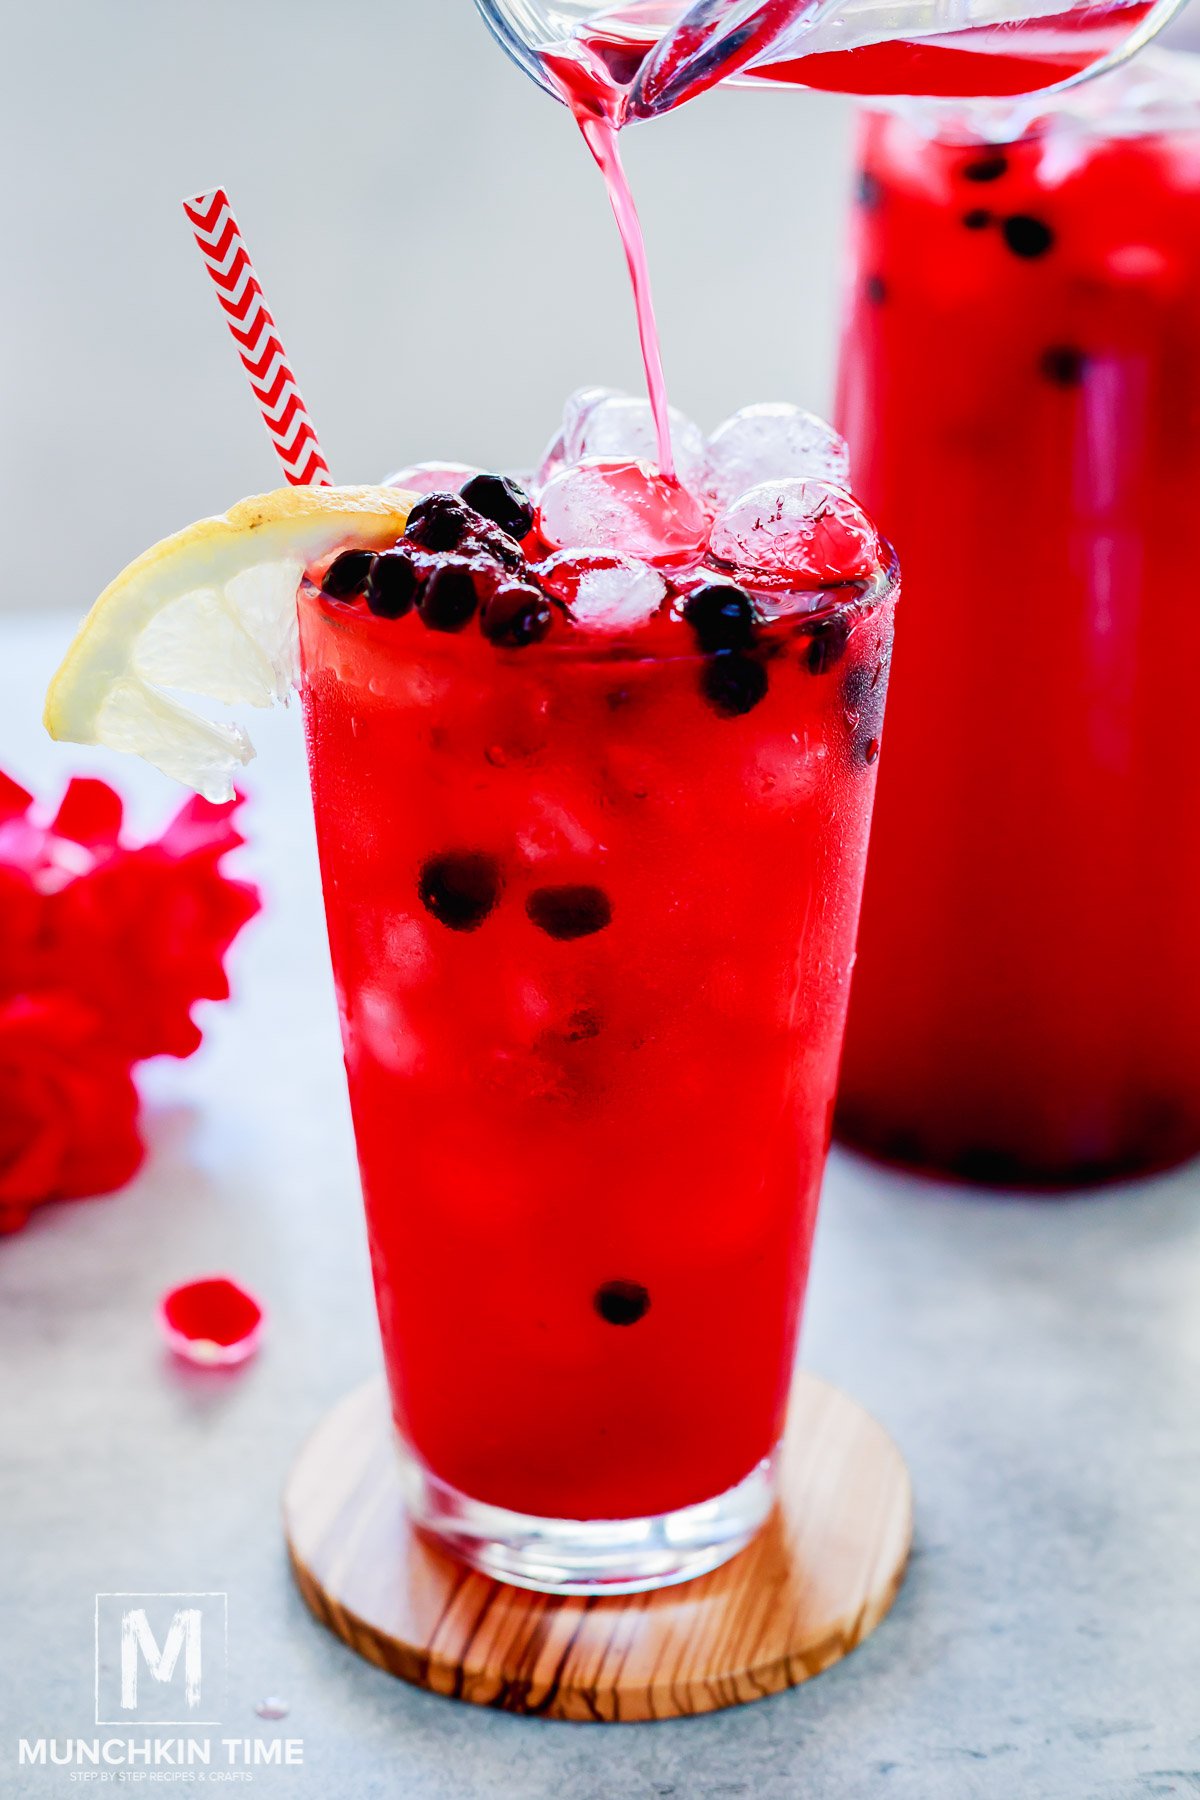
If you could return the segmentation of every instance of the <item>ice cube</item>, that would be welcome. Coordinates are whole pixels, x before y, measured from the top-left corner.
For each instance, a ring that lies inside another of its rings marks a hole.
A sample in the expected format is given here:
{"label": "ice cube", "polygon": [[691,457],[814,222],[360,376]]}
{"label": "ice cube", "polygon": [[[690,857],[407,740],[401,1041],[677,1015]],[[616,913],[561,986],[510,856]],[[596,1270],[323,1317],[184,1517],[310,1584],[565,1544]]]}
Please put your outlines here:
{"label": "ice cube", "polygon": [[744,493],[715,520],[709,542],[710,557],[750,585],[781,588],[819,586],[861,578],[880,566],[880,542],[871,520],[854,499],[842,489],[817,480],[785,480],[761,484]]}
{"label": "ice cube", "polygon": [[681,485],[669,481],[646,463],[630,460],[613,461],[593,460],[563,470],[552,479],[542,494],[535,529],[551,549],[609,549],[662,567],[693,560],[703,545],[708,521],[703,510]]}
{"label": "ice cube", "polygon": [[469,465],[449,462],[444,464],[429,461],[405,466],[387,477],[382,485],[410,490],[422,494],[437,492],[458,492],[465,483],[480,471]]}
{"label": "ice cube", "polygon": [[540,491],[566,464],[563,433],[560,429],[549,442],[543,453],[531,485],[531,491]]}
{"label": "ice cube", "polygon": [[821,767],[828,755],[827,746],[820,736],[811,736],[807,729],[802,733],[759,735],[751,744],[743,768],[747,788],[754,797],[790,812],[812,798],[815,785],[821,778]]}
{"label": "ice cube", "polygon": [[565,795],[560,796],[542,787],[530,795],[527,815],[517,829],[514,840],[526,865],[534,867],[547,861],[576,859],[587,862],[603,852],[604,846],[587,826],[584,816],[586,802],[580,795],[578,805]]}
{"label": "ice cube", "polygon": [[702,488],[714,513],[728,506],[742,494],[761,483],[788,478],[814,478],[845,486],[849,478],[849,451],[844,439],[821,418],[791,403],[759,403],[742,408],[721,424],[708,440]]}
{"label": "ice cube", "polygon": [[588,414],[606,400],[627,398],[619,390],[599,385],[589,385],[574,390],[564,403],[561,432],[565,455],[570,459],[571,453],[565,449],[575,438]]}
{"label": "ice cube", "polygon": [[619,631],[635,629],[656,614],[668,590],[662,574],[637,558],[616,553],[563,551],[551,558],[536,571],[542,587],[562,602],[574,623],[595,631]]}
{"label": "ice cube", "polygon": [[567,442],[578,430],[580,421],[591,407],[607,398],[616,395],[616,390],[599,386],[584,386],[572,392],[564,404],[561,425],[546,447],[538,466],[536,487],[543,487],[571,461],[566,448]]}
{"label": "ice cube", "polygon": [[[638,459],[658,465],[657,436],[650,402],[606,388],[580,389],[568,402],[564,412],[563,451],[566,462],[577,462],[589,457]],[[705,463],[705,443],[700,427],[672,406],[668,413],[677,479],[686,487],[698,493]]]}

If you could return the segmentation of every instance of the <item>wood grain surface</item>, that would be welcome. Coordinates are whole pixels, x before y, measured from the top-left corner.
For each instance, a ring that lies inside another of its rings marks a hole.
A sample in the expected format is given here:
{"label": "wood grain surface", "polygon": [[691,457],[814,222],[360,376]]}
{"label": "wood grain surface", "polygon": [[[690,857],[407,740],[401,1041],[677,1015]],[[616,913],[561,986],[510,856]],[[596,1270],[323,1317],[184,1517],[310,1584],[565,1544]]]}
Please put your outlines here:
{"label": "wood grain surface", "polygon": [[648,1720],[701,1713],[767,1696],[816,1675],[854,1649],[884,1617],[901,1583],[913,1531],[911,1486],[899,1450],[879,1425],[853,1399],[802,1372],[795,1379],[783,1456],[780,1502],[754,1543],[724,1567],[681,1586],[624,1597],[557,1597],[518,1590],[477,1573],[423,1542],[410,1528],[401,1497],[396,1446],[382,1382],[372,1382],[348,1395],[318,1426],[291,1471],[284,1497],[285,1526],[295,1575],[305,1600],[318,1619],[363,1657],[406,1680],[441,1694],[519,1713],[597,1722]]}

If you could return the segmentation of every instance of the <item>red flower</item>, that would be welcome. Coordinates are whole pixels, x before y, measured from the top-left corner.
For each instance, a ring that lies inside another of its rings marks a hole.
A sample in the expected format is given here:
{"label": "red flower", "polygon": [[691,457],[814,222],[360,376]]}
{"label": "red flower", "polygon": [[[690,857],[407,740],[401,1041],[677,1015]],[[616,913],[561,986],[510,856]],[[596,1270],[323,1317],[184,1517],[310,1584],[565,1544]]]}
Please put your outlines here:
{"label": "red flower", "polygon": [[12,999],[0,1005],[0,1232],[10,1232],[24,1225],[33,1206],[50,1199],[71,1199],[109,1191],[124,1184],[139,1167],[143,1152],[137,1128],[138,1097],[126,1058],[103,1041],[97,1017],[68,994],[44,994]]}
{"label": "red flower", "polygon": [[121,798],[101,780],[71,780],[56,816],[48,821],[25,790],[0,773],[0,1231],[16,1229],[38,1201],[106,1191],[128,1179],[142,1158],[132,1064],[159,1053],[188,1056],[202,1040],[190,1013],[197,1000],[229,995],[222,959],[239,929],[260,907],[256,889],[221,875],[220,860],[243,841],[231,820],[239,800],[218,807],[198,798],[189,800],[159,839],[136,847],[123,841]]}

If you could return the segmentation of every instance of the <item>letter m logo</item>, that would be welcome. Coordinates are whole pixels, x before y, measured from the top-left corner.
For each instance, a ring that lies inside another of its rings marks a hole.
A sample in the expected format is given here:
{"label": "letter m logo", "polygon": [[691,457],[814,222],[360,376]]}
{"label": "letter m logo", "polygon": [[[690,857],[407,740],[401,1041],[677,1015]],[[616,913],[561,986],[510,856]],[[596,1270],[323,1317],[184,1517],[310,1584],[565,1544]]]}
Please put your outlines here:
{"label": "letter m logo", "polygon": [[184,1695],[187,1708],[194,1712],[200,1706],[202,1675],[202,1613],[197,1607],[175,1610],[161,1651],[156,1641],[144,1608],[136,1607],[123,1611],[121,1638],[121,1708],[134,1714],[138,1713],[139,1665],[144,1660],[148,1673],[157,1683],[168,1684],[173,1677],[182,1649],[184,1657]]}
{"label": "letter m logo", "polygon": [[96,1724],[134,1723],[171,1724],[218,1724],[225,1675],[227,1602],[224,1594],[100,1594],[96,1596]]}

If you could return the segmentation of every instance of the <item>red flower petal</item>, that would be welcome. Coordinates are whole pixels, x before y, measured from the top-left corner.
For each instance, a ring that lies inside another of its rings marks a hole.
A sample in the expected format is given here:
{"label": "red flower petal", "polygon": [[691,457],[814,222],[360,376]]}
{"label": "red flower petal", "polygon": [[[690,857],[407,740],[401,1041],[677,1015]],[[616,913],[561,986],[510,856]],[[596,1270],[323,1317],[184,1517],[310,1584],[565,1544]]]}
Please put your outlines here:
{"label": "red flower petal", "polygon": [[220,803],[210,802],[200,796],[193,796],[185,803],[159,839],[159,847],[175,858],[203,851],[215,852],[219,856],[245,842],[232,821],[232,815],[244,802],[245,796],[239,789],[232,800]]}
{"label": "red flower petal", "polygon": [[57,836],[67,838],[85,847],[110,849],[117,847],[123,818],[123,804],[121,798],[107,783],[95,778],[77,777],[70,780],[50,830]]}
{"label": "red flower petal", "polygon": [[0,770],[0,822],[23,816],[32,804],[32,795]]}
{"label": "red flower petal", "polygon": [[31,875],[22,868],[7,863],[0,854],[0,998],[47,985],[41,963],[45,905]]}
{"label": "red flower petal", "polygon": [[170,1348],[183,1359],[203,1367],[231,1367],[246,1361],[259,1349],[266,1314],[257,1300],[229,1277],[217,1276],[191,1281],[168,1291],[159,1302],[159,1322]]}

